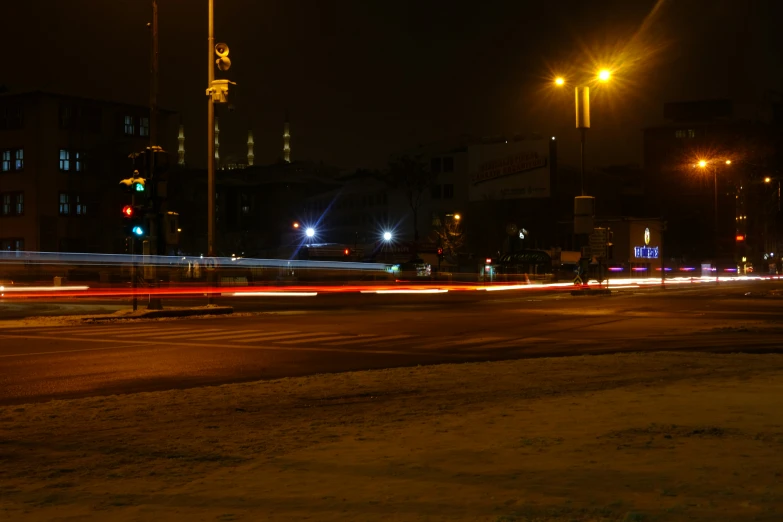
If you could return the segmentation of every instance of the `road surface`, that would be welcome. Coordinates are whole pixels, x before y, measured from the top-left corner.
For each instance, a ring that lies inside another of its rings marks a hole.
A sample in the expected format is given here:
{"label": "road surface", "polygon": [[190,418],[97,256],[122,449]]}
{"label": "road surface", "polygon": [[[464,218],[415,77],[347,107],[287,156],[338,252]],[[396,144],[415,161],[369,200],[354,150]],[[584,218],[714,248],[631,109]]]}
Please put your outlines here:
{"label": "road surface", "polygon": [[345,296],[313,305],[276,305],[277,310],[223,317],[116,322],[95,324],[67,323],[38,327],[18,327],[12,322],[0,323],[0,404],[15,404],[61,398],[167,389],[332,372],[412,365],[645,350],[782,351],[783,299],[776,296],[783,283],[770,281],[698,286],[673,290],[633,290],[610,296],[576,298],[566,293],[516,291],[485,293],[400,296]]}

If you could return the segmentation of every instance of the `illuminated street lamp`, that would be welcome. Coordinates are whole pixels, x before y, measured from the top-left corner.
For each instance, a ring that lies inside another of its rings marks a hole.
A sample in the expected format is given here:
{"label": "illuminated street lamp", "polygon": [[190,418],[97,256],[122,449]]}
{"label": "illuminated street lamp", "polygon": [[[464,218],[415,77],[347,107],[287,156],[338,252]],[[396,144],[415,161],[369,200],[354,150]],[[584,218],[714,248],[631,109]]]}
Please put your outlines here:
{"label": "illuminated street lamp", "polygon": [[307,237],[310,238],[314,237],[315,233],[315,231],[313,228],[309,227],[308,227],[305,232]]}
{"label": "illuminated street lamp", "polygon": [[383,237],[384,241],[388,242],[391,241],[392,237],[392,236],[391,232],[387,232],[389,231],[383,233]]}
{"label": "illuminated street lamp", "polygon": [[457,213],[456,215],[455,213],[453,217],[455,221],[460,221],[461,217],[461,215]]}
{"label": "illuminated street lamp", "polygon": [[[585,197],[585,150],[586,130],[590,128],[590,91],[587,85],[575,86],[575,102],[576,128],[579,129],[580,133],[581,195]],[[595,78],[602,83],[606,83],[611,79],[612,73],[609,69],[604,68],[599,70]],[[554,84],[559,87],[565,86],[566,82],[564,77],[559,76],[554,79]]]}

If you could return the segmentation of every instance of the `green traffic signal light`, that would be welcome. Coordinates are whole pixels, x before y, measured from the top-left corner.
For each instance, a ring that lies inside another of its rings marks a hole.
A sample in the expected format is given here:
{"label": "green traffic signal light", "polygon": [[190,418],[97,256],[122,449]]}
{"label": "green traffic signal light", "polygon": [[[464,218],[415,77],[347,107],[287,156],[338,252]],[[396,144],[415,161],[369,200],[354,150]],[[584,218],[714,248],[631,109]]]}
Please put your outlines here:
{"label": "green traffic signal light", "polygon": [[145,190],[145,185],[142,183],[137,182],[133,184],[136,192],[144,192]]}

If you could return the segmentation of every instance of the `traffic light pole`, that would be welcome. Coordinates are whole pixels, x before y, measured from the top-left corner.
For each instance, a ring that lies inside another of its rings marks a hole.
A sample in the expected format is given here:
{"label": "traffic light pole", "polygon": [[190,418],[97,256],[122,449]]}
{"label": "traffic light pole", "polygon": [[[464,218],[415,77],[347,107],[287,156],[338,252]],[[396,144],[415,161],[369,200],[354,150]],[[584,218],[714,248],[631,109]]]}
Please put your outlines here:
{"label": "traffic light pole", "polygon": [[[157,186],[159,181],[155,175],[155,168],[158,122],[158,104],[157,100],[158,86],[158,56],[159,52],[158,41],[158,0],[152,0],[151,46],[150,65],[150,148],[147,179],[151,180],[150,194],[151,204],[150,229],[150,251],[151,255],[163,254],[158,250],[161,243],[162,224]],[[150,297],[147,309],[162,309],[161,299]],[[153,267],[153,274],[158,277]]]}
{"label": "traffic light pole", "polygon": [[[135,250],[135,239],[130,235],[130,245],[132,260],[131,270],[132,284],[132,310],[136,312],[138,305],[136,288],[137,290],[137,270]],[[131,205],[135,208],[135,195],[132,195],[131,200]]]}

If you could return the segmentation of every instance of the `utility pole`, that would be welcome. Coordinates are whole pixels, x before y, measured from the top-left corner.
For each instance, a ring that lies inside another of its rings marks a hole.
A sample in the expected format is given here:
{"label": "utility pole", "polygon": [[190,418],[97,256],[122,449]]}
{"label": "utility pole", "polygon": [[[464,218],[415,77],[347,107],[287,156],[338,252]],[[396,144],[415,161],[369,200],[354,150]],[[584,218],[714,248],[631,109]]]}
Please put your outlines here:
{"label": "utility pole", "polygon": [[[208,161],[207,165],[208,181],[208,256],[212,258],[215,254],[214,245],[215,203],[215,169],[214,150],[215,146],[214,141],[214,104],[212,96],[208,96]],[[214,81],[214,34],[214,0],[208,0],[208,84],[211,89]]]}
{"label": "utility pole", "polygon": [[[152,0],[152,8],[150,66],[150,103],[149,136],[150,140],[148,157],[149,163],[147,177],[150,182],[151,209],[150,236],[150,254],[155,255],[161,254],[160,249],[162,232],[162,223],[157,189],[159,181],[155,175],[155,161],[157,140],[158,120],[158,74],[159,64],[158,59],[159,55],[158,38],[158,0]],[[162,309],[161,299],[150,297],[148,307],[150,309]],[[157,277],[153,267],[153,274]]]}

